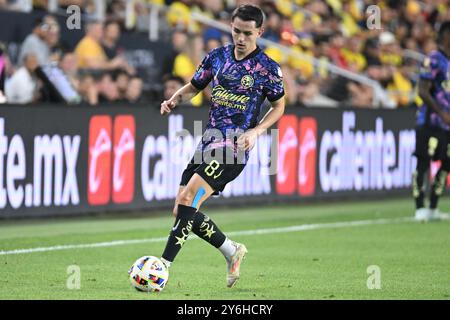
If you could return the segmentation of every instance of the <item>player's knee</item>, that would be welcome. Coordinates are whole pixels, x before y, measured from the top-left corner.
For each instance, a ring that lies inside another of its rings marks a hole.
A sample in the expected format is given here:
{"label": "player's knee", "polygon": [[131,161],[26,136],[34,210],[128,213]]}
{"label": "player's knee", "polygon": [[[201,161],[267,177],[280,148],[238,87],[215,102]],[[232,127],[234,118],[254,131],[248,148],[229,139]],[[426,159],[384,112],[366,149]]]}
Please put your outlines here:
{"label": "player's knee", "polygon": [[191,206],[195,196],[194,191],[190,189],[187,188],[180,193],[180,194],[178,203],[187,206]]}
{"label": "player's knee", "polygon": [[173,209],[172,213],[174,217],[177,217],[177,212],[178,214],[177,210],[178,204],[176,204]]}

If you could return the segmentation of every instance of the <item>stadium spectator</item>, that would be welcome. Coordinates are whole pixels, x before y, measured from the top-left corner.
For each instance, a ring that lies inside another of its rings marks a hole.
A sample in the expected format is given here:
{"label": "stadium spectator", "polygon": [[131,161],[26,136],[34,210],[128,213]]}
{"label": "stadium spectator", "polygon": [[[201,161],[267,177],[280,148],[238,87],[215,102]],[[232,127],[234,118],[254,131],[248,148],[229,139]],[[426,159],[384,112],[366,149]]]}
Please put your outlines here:
{"label": "stadium spectator", "polygon": [[101,40],[103,36],[103,23],[96,21],[87,23],[86,28],[86,34],[76,46],[75,50],[78,60],[78,64],[79,68],[90,69],[111,70],[119,68],[126,68],[128,65],[123,57],[119,56],[109,60],[101,45]]}
{"label": "stadium spectator", "polygon": [[119,70],[115,73],[114,78],[114,80],[116,84],[118,90],[119,96],[119,100],[125,100],[128,87],[130,84],[130,77],[128,73],[124,70]]}
{"label": "stadium spectator", "polygon": [[141,78],[134,76],[130,79],[127,89],[126,94],[126,98],[127,102],[132,103],[138,103],[142,101],[142,93],[143,83]]}
{"label": "stadium spectator", "polygon": [[275,10],[268,14],[267,18],[266,29],[264,34],[264,38],[276,42],[280,41],[280,36],[281,30],[280,32],[282,16],[278,11]]}
{"label": "stadium spectator", "polygon": [[99,100],[98,90],[93,76],[88,74],[87,74],[80,76],[80,79],[78,87],[78,91],[82,98],[84,102],[90,105],[94,106],[98,104]]}
{"label": "stadium spectator", "polygon": [[379,48],[378,39],[376,38],[368,38],[365,43],[364,48],[362,51],[362,55],[363,54],[366,61],[366,65],[368,66],[375,65],[380,65],[381,63],[380,58],[379,60],[380,52]]}
{"label": "stadium spectator", "polygon": [[308,81],[304,81],[299,83],[297,91],[298,95],[298,101],[302,106],[309,107],[337,107],[338,103],[330,98],[324,95],[320,91],[320,79],[311,79]]}
{"label": "stadium spectator", "polygon": [[380,58],[383,64],[393,65],[397,67],[402,64],[402,56],[401,49],[399,46],[393,33],[386,31],[381,33],[379,37],[380,51]]}
{"label": "stadium spectator", "polygon": [[121,36],[121,28],[119,23],[113,20],[105,22],[104,29],[104,33],[102,39],[102,47],[108,59],[112,60],[118,57],[120,57],[125,61],[122,67],[124,69],[130,74],[135,74],[135,69],[127,63],[122,51],[118,46],[118,42]]}
{"label": "stadium spectator", "polygon": [[119,23],[113,20],[109,20],[104,25],[104,33],[101,39],[101,43],[104,51],[108,59],[114,59],[118,54],[118,50],[117,43],[119,39],[121,34],[120,27]]}
{"label": "stadium spectator", "polygon": [[26,0],[0,0],[0,8],[4,8],[10,10],[28,12],[32,11],[33,7],[30,1]]}
{"label": "stadium spectator", "polygon": [[62,70],[69,80],[69,81],[75,89],[79,89],[80,81],[78,75],[78,67],[77,56],[72,52],[67,52],[62,55],[59,64],[60,69]]}
{"label": "stadium spectator", "polygon": [[205,51],[208,52],[222,45],[223,44],[224,34],[223,32],[214,27],[207,27],[203,32],[203,41],[205,45]]}
{"label": "stadium spectator", "polygon": [[347,68],[348,64],[343,54],[343,51],[345,43],[345,39],[341,32],[335,32],[330,38],[330,44],[328,48],[327,56],[329,57],[331,62],[337,66],[343,68]]}
{"label": "stadium spectator", "polygon": [[367,108],[371,106],[373,101],[374,96],[374,92],[372,88],[368,86],[352,81],[347,83],[347,89],[349,93],[349,99],[348,104],[353,107],[362,108]]}
{"label": "stadium spectator", "polygon": [[180,77],[171,75],[166,77],[165,77],[163,85],[164,88],[163,93],[163,100],[167,100],[170,99],[177,90],[178,90],[185,84],[183,79]]}
{"label": "stadium spectator", "polygon": [[362,44],[364,43],[360,37],[355,35],[346,39],[346,45],[341,51],[348,68],[350,70],[356,73],[362,72],[365,68],[367,64],[366,58],[362,53]]}
{"label": "stadium spectator", "polygon": [[[383,95],[379,97],[379,105],[374,104],[375,102],[374,97],[375,93],[372,87],[352,81],[346,81],[346,88],[349,93],[348,99],[350,104],[356,107],[373,107],[396,108],[396,101],[389,95],[387,91],[377,93]],[[373,64],[369,66],[366,71],[366,75],[370,78],[379,82],[382,88],[386,88],[392,80],[393,73],[392,72],[392,67],[386,66],[381,64]]]}
{"label": "stadium spectator", "polygon": [[[203,39],[205,46],[205,52],[209,52],[214,49],[222,45],[227,44],[231,42],[231,38],[229,34],[223,32],[215,27],[208,27],[206,26],[203,31]],[[224,24],[228,24],[230,18],[227,12],[223,11],[215,15],[215,19],[219,22]]]}
{"label": "stadium spectator", "polygon": [[351,81],[349,79],[339,75],[337,76],[330,76],[324,84],[323,90],[325,95],[333,100],[337,101],[341,105],[345,105],[349,101],[350,97],[350,93],[348,89],[348,85]]}
{"label": "stadium spectator", "polygon": [[[203,50],[204,48],[203,40],[201,36],[197,34],[193,34],[188,37],[187,44],[182,50],[175,58],[173,66],[173,75],[183,78],[185,82],[189,82],[197,67],[199,65],[204,54]],[[193,105],[197,107],[202,105],[203,101],[203,97],[200,93],[191,100]]]}
{"label": "stadium spectator", "polygon": [[62,49],[60,45],[60,28],[59,24],[57,20],[54,16],[50,15],[46,15],[43,20],[44,20],[45,28],[47,29],[46,42],[49,47],[50,51],[50,61],[55,62],[60,61],[62,54]]}
{"label": "stadium spectator", "polygon": [[114,21],[119,24],[123,26],[125,25],[125,17],[126,13],[125,8],[126,6],[125,1],[121,0],[111,0],[113,1],[108,1],[108,3],[106,11],[107,16],[110,21]]}
{"label": "stadium spectator", "polygon": [[[357,74],[371,75],[378,67],[384,75],[382,80],[376,79],[385,90],[388,98],[386,105],[391,106],[391,99],[401,107],[411,104],[421,54],[427,54],[436,49],[434,31],[442,21],[450,19],[449,1],[402,1],[380,0],[375,3],[381,10],[381,25],[369,29],[367,24],[369,15],[366,9],[374,2],[366,0],[312,0],[284,1],[258,0],[253,2],[261,5],[267,13],[265,38],[290,47],[294,54],[284,55],[282,64],[286,74],[287,100],[292,103],[303,103],[304,97],[316,92],[319,99],[321,92],[341,104],[353,102],[360,105],[374,95],[373,88],[367,88],[359,83],[328,72],[327,61]],[[229,9],[240,3],[249,1],[229,1],[213,0],[209,1],[187,0],[170,1],[158,0],[134,0],[135,12],[130,14],[131,22],[127,28],[148,31],[150,4],[165,5],[166,9],[159,10],[158,33],[163,37],[172,31],[172,52],[167,52],[160,79],[175,72],[175,57],[183,60],[200,61],[212,49],[229,42],[229,36],[214,27],[200,24],[190,17],[194,11],[229,26]],[[126,16],[124,0],[107,1],[107,22],[103,38],[98,36],[92,41],[82,41],[79,45],[84,44],[83,50],[76,51],[81,68],[108,70],[127,68],[125,58],[117,54],[117,40],[120,35],[119,25],[124,23]],[[190,44],[197,41],[186,41],[188,33],[202,35],[204,49],[188,54]],[[57,40],[58,33],[54,33],[52,39],[51,26],[47,36],[41,37],[41,41],[46,43],[51,53],[60,52]],[[93,12],[93,1],[75,0],[60,0],[59,5],[63,7],[73,3],[82,7],[83,12]],[[11,8],[20,1],[0,0],[0,6]],[[191,70],[189,62],[186,70],[177,69],[176,73],[183,76]],[[36,6],[46,9],[47,1],[35,1]],[[37,55],[45,55],[46,50],[40,50],[31,45]],[[308,57],[315,57],[320,63],[312,64]],[[95,44],[101,41],[104,47],[100,51]],[[295,53],[303,54],[308,58],[299,58]],[[310,85],[304,85],[312,79],[316,80]],[[58,55],[53,55],[52,61],[58,60]],[[24,42],[24,50],[29,46]],[[408,59],[412,54],[415,60]],[[404,52],[406,48],[413,52]],[[138,29],[138,24],[145,28]],[[368,71],[370,65],[375,67]],[[161,88],[162,83],[155,85]]]}
{"label": "stadium spectator", "polygon": [[197,26],[194,27],[194,25],[191,20],[190,13],[191,15],[191,9],[189,5],[190,4],[188,0],[182,1],[175,1],[171,3],[168,9],[166,14],[166,18],[168,25],[172,28],[179,28],[188,29],[190,25],[190,27],[196,29],[193,31],[199,31]]}
{"label": "stadium spectator", "polygon": [[204,31],[203,36],[205,47],[206,52],[209,52],[214,49],[222,45],[221,35],[220,31],[214,28],[208,28],[208,29]]}
{"label": "stadium spectator", "polygon": [[100,78],[96,83],[97,88],[98,92],[98,102],[101,103],[108,103],[117,102],[119,98],[119,92],[116,84],[113,80],[111,75],[108,73],[103,73],[100,77]]}
{"label": "stadium spectator", "polygon": [[218,17],[219,13],[223,11],[224,9],[224,4],[222,0],[210,0],[206,1],[200,1],[198,2],[199,4],[207,15],[214,17]]}
{"label": "stadium spectator", "polygon": [[186,30],[182,28],[177,28],[172,31],[170,43],[171,43],[171,51],[167,53],[163,63],[162,69],[161,80],[168,76],[172,74],[174,65],[175,58],[180,54],[187,43],[188,36]]}
{"label": "stadium spectator", "polygon": [[391,99],[395,101],[397,107],[403,107],[409,105],[412,101],[413,86],[411,82],[407,77],[407,68],[401,66],[398,68],[391,66],[385,66],[389,71],[390,78],[386,86],[387,91]]}
{"label": "stadium spectator", "polygon": [[34,23],[34,26],[31,34],[26,37],[21,47],[18,59],[18,64],[21,65],[24,63],[24,57],[30,54],[34,54],[37,59],[38,65],[44,65],[50,62],[50,47],[47,41],[48,36],[49,26],[42,18],[37,18]]}
{"label": "stadium spectator", "polygon": [[37,90],[37,86],[38,82],[35,74],[35,70],[39,65],[37,56],[33,53],[29,53],[24,56],[24,65],[18,69],[6,84],[6,88],[5,89],[8,102],[11,103],[23,104],[30,103],[37,101],[38,97]]}

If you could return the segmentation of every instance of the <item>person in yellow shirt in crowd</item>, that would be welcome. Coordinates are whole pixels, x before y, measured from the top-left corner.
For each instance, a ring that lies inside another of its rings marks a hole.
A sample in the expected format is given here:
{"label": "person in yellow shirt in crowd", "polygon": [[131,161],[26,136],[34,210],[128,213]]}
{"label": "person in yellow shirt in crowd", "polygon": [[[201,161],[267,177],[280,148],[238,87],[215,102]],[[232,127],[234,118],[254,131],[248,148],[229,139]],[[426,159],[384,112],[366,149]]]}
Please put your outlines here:
{"label": "person in yellow shirt in crowd", "polygon": [[353,66],[354,72],[362,72],[366,68],[367,64],[366,59],[362,53],[363,43],[362,39],[358,36],[354,36],[346,39],[346,46],[342,50],[342,54],[347,63],[348,66]]}
{"label": "person in yellow shirt in crowd", "polygon": [[387,64],[392,65],[399,67],[403,62],[401,48],[397,42],[394,34],[388,31],[384,31],[379,35],[380,55],[380,59],[383,64]]}
{"label": "person in yellow shirt in crowd", "polygon": [[403,61],[401,50],[401,48],[397,42],[395,37],[391,32],[385,31],[379,35],[380,51],[380,60],[387,68],[390,79],[386,86],[387,91],[392,100],[396,102],[398,106],[405,106],[410,104],[412,100],[413,85],[406,75],[405,71],[402,67]]}
{"label": "person in yellow shirt in crowd", "polygon": [[[196,70],[196,68],[200,63],[204,53],[203,54],[204,45],[202,36],[198,34],[195,34],[188,37],[187,44],[179,54],[175,57],[172,74],[176,76],[180,77],[186,82],[190,81]],[[192,106],[198,107],[203,104],[203,95],[198,94],[191,100]]]}
{"label": "person in yellow shirt in crowd", "polygon": [[103,23],[98,21],[88,22],[86,26],[86,34],[77,45],[75,49],[75,53],[78,59],[78,67],[81,69],[89,69],[112,70],[122,68],[127,69],[129,66],[125,59],[121,55],[115,58],[110,60],[107,57],[101,45],[101,40],[103,36]]}
{"label": "person in yellow shirt in crowd", "polygon": [[392,68],[392,77],[386,88],[390,97],[397,103],[398,107],[402,107],[410,105],[413,102],[414,96],[413,86],[411,82],[405,74],[406,68],[400,67],[402,68]]}

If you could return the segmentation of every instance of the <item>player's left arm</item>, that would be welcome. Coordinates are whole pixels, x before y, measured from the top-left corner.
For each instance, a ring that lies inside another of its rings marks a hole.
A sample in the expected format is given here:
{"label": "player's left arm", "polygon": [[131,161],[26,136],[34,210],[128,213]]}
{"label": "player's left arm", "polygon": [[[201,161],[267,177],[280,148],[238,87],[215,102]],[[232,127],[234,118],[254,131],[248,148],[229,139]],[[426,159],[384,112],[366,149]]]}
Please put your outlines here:
{"label": "player's left arm", "polygon": [[246,150],[250,150],[256,142],[257,138],[279,120],[284,113],[285,107],[285,101],[284,96],[279,99],[275,101],[271,102],[271,107],[260,122],[255,128],[249,130],[238,139],[238,145]]}

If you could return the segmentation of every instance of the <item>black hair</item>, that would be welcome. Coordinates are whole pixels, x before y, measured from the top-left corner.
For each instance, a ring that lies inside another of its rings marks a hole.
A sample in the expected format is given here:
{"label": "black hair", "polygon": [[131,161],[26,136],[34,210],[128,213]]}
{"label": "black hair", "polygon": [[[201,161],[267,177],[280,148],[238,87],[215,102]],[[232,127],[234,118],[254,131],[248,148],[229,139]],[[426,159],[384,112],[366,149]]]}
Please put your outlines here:
{"label": "black hair", "polygon": [[112,73],[113,80],[116,81],[118,77],[122,75],[126,75],[129,78],[131,78],[131,75],[125,70],[120,68],[115,70]]}
{"label": "black hair", "polygon": [[32,27],[33,27],[33,29],[37,27],[39,27],[43,24],[43,20],[42,17],[37,17],[39,18],[34,19]]}
{"label": "black hair", "polygon": [[440,42],[442,41],[445,34],[450,31],[450,21],[445,21],[440,25],[438,33],[438,41]]}
{"label": "black hair", "polygon": [[256,28],[260,28],[264,22],[265,18],[264,11],[263,13],[262,9],[257,6],[249,4],[245,4],[236,8],[233,12],[231,17],[231,21],[234,21],[235,18],[239,18],[244,21],[255,21],[256,27]]}
{"label": "black hair", "polygon": [[166,75],[163,79],[164,84],[165,83],[169,81],[175,81],[182,85],[186,84],[185,83],[185,81],[181,77],[173,75],[174,74],[168,74],[170,75]]}
{"label": "black hair", "polygon": [[119,27],[119,28],[121,27],[119,22],[117,20],[109,19],[111,20],[107,20],[104,22],[104,26],[105,30],[109,25],[117,24]]}

